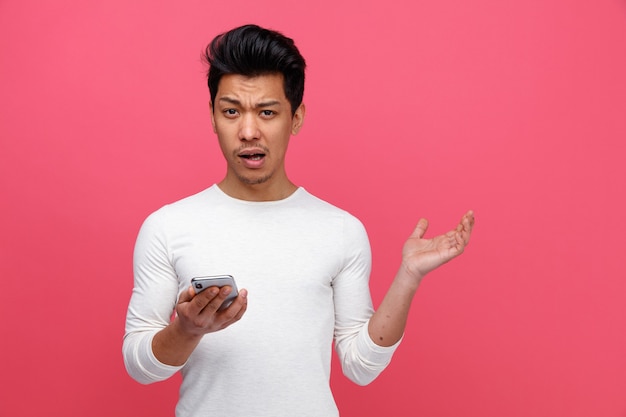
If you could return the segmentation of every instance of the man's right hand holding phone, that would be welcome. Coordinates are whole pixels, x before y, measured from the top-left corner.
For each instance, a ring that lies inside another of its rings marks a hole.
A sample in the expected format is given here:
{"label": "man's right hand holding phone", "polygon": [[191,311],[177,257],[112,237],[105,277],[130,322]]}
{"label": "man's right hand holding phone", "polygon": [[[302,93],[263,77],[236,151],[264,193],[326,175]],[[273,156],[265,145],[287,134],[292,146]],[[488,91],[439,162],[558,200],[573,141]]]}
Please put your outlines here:
{"label": "man's right hand holding phone", "polygon": [[228,296],[234,289],[230,286],[224,286],[220,288],[215,286],[210,287],[196,295],[194,288],[190,286],[187,290],[180,295],[176,308],[177,317],[180,317],[180,325],[184,331],[190,334],[202,335],[224,329],[239,320],[245,312],[247,307],[247,294],[246,290],[242,290],[237,298],[235,298],[231,305],[223,309],[220,308]]}
{"label": "man's right hand holding phone", "polygon": [[187,291],[182,292],[175,307],[176,316],[169,325],[155,335],[152,341],[152,349],[155,356],[161,363],[173,366],[180,366],[184,364],[205,334],[221,330],[238,321],[244,314],[247,308],[247,291],[242,289],[232,303],[225,309],[219,309],[233,289],[229,285],[220,288],[213,286],[197,294],[191,285]]}

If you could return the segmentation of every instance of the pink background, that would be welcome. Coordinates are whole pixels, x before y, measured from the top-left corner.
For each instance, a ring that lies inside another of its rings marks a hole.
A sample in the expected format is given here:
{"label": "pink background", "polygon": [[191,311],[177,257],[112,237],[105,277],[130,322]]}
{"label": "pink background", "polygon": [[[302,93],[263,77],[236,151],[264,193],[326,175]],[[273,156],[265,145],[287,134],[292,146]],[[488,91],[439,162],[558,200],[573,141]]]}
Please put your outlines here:
{"label": "pink background", "polygon": [[131,258],[135,236],[144,217],[163,204],[201,190],[221,178],[224,167],[209,121],[208,98],[200,52],[216,33],[252,21],[279,30],[296,39],[309,64],[305,101],[309,109],[303,132],[292,141],[288,163],[293,179],[310,191],[356,214],[368,228],[374,253],[373,298],[379,303],[399,263],[401,245],[421,215],[430,219],[433,233],[445,232],[470,207],[478,213],[475,234],[465,256],[427,277],[415,300],[405,338],[389,369],[369,387],[357,387],[346,380],[335,366],[331,381],[342,416],[521,416],[571,417],[626,416],[626,196],[626,2],[615,0],[489,0],[296,2],[284,1],[201,2],[48,0],[39,2],[0,0],[0,269],[3,285],[0,291],[2,380],[0,416],[172,416],[178,380],[143,387],[126,376],[120,353],[125,313],[132,285]]}

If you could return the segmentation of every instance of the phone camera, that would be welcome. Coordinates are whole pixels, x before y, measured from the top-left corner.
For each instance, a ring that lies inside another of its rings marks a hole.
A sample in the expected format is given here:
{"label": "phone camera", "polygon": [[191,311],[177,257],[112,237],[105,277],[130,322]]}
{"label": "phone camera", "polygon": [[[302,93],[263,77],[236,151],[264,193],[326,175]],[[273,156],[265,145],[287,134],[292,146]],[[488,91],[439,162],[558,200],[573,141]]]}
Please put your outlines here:
{"label": "phone camera", "polygon": [[202,289],[202,284],[200,283],[196,283],[195,286],[197,289]]}

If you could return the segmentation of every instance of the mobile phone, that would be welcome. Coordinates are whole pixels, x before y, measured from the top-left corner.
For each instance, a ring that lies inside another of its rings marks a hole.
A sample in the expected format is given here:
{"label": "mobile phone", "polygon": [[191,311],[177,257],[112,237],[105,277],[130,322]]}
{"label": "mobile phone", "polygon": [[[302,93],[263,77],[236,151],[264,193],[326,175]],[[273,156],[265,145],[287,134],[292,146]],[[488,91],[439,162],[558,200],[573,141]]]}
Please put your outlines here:
{"label": "mobile phone", "polygon": [[230,275],[217,275],[213,276],[205,276],[195,277],[191,279],[191,284],[196,294],[201,292],[210,287],[216,287],[231,286],[232,290],[218,310],[222,310],[228,307],[238,295],[238,290],[234,278]]}

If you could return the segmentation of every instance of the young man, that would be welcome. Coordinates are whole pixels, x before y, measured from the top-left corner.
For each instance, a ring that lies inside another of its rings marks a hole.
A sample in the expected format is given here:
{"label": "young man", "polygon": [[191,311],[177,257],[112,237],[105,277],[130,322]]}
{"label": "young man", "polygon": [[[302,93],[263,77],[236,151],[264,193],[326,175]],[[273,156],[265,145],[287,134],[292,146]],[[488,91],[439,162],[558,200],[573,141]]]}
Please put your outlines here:
{"label": "young man", "polygon": [[[379,309],[374,313],[368,286],[371,259],[368,239],[362,224],[351,215],[315,197],[289,180],[284,165],[289,138],[301,129],[305,115],[303,96],[305,62],[291,39],[277,33],[249,24],[216,37],[207,49],[211,121],[227,164],[226,176],[218,183],[195,195],[159,209],[145,220],[138,237],[134,257],[135,285],[128,311],[123,350],[126,367],[131,376],[144,384],[166,379],[181,370],[183,378],[176,416],[338,416],[338,411],[328,385],[333,340],[345,375],[360,385],[370,383],[387,365],[402,336],[412,298],[424,275],[463,252],[470,238],[474,220],[469,211],[454,230],[432,239],[423,239],[428,224],[423,218],[404,245],[402,263]],[[241,291],[229,307],[219,309],[232,287],[210,288],[196,295],[189,282],[195,276],[232,274]]]}

